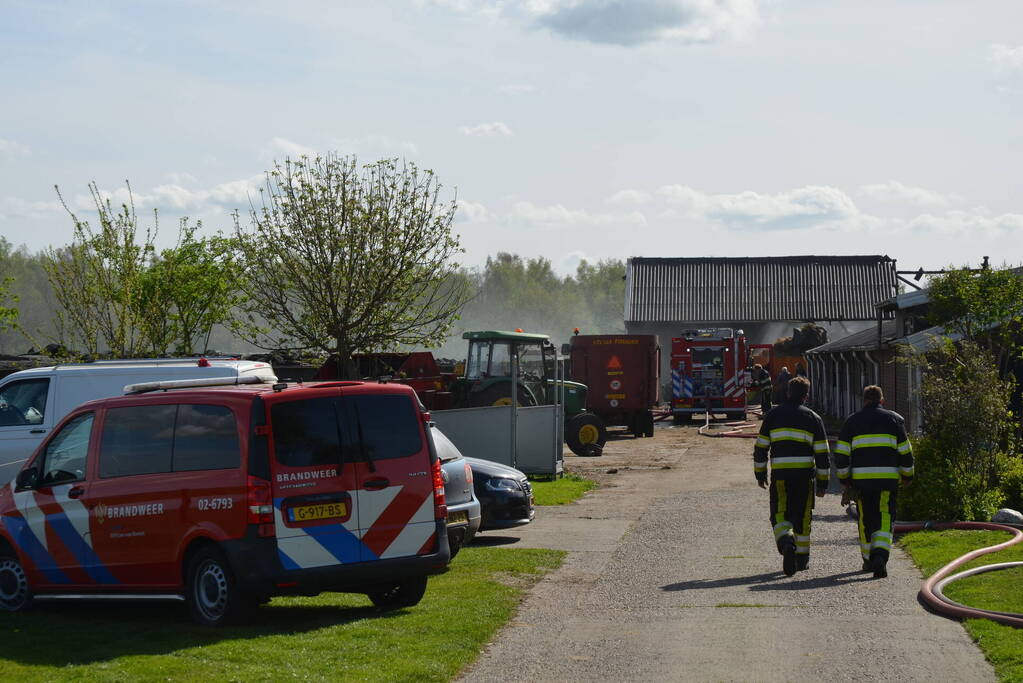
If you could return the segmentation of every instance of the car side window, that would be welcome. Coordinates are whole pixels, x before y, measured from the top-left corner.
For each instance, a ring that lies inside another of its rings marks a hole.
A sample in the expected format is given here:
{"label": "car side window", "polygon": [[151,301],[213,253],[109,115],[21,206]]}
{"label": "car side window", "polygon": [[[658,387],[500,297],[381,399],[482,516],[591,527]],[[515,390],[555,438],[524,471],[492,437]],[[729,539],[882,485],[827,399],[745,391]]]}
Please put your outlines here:
{"label": "car side window", "polygon": [[85,475],[89,443],[95,414],[90,412],[77,416],[68,422],[51,438],[45,449],[39,482],[39,486],[48,486],[56,484],[83,480]]}
{"label": "car side window", "polygon": [[8,426],[31,425],[41,424],[44,418],[49,384],[48,378],[14,381],[0,390],[0,427]]}
{"label": "car side window", "polygon": [[107,409],[102,430],[99,459],[99,476],[103,478],[169,472],[172,467],[172,450],[177,404],[135,406]]}
{"label": "car side window", "polygon": [[240,448],[235,417],[232,411],[225,406],[196,404],[180,404],[178,410],[175,425],[173,445],[173,471],[192,471],[237,468],[240,464]]}

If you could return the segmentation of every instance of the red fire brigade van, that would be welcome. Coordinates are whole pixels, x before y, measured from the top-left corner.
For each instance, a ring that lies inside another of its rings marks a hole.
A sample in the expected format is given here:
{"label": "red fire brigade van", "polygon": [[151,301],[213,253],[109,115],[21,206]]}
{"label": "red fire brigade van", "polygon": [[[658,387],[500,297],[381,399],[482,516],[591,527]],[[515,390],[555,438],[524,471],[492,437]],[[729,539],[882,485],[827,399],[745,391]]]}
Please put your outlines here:
{"label": "red fire brigade van", "polygon": [[0,609],[21,610],[37,598],[77,596],[185,599],[192,617],[201,624],[220,625],[275,595],[313,595],[323,591],[365,592],[377,606],[393,607],[417,605],[425,590],[427,575],[442,571],[449,561],[444,490],[427,414],[422,411],[412,389],[403,385],[342,382],[300,385],[256,383],[260,378],[231,377],[231,386],[209,386],[215,379],[156,382],[125,387],[126,396],[90,401],[73,410],[39,447],[15,479],[0,490]]}
{"label": "red fire brigade van", "polygon": [[747,342],[742,330],[733,330],[729,328],[710,329],[686,330],[682,337],[672,339],[671,371],[672,387],[672,410],[674,422],[678,424],[688,420],[696,413],[723,413],[732,418],[746,419],[746,392],[749,381]]}

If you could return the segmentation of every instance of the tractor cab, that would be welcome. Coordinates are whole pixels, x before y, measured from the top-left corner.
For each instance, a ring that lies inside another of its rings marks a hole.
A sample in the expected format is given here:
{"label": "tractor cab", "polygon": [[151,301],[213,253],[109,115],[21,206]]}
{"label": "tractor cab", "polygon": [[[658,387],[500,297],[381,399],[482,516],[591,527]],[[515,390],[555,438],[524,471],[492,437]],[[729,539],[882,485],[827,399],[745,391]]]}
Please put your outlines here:
{"label": "tractor cab", "polygon": [[463,337],[469,341],[469,345],[464,378],[467,384],[468,402],[472,405],[506,405],[511,403],[511,381],[514,374],[516,379],[518,404],[527,406],[553,403],[557,357],[555,348],[546,335],[517,332],[489,331],[465,332]]}

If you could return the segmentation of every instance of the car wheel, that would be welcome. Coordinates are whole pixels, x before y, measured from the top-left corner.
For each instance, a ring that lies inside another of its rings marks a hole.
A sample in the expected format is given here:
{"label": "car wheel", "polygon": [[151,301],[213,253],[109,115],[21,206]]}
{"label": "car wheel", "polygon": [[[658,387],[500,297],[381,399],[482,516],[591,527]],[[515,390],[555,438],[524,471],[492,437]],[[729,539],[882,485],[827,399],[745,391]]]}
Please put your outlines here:
{"label": "car wheel", "polygon": [[569,419],[566,426],[565,440],[572,452],[579,456],[595,456],[600,455],[607,438],[606,430],[603,421],[597,416],[591,413],[584,412],[576,415]]}
{"label": "car wheel", "polygon": [[450,553],[450,559],[453,560],[458,553],[462,545],[465,534],[465,529],[448,530],[448,537]]}
{"label": "car wheel", "polygon": [[13,612],[26,609],[32,604],[32,594],[26,574],[14,551],[6,550],[0,554],[0,609]]}
{"label": "car wheel", "polygon": [[395,584],[366,593],[374,605],[381,608],[392,609],[415,606],[420,602],[425,593],[427,582],[427,576],[420,576],[407,579]]}
{"label": "car wheel", "polygon": [[187,574],[186,599],[191,616],[196,622],[205,626],[220,626],[236,620],[254,604],[238,588],[232,571],[223,554],[213,548],[206,548],[197,552],[190,561]]}

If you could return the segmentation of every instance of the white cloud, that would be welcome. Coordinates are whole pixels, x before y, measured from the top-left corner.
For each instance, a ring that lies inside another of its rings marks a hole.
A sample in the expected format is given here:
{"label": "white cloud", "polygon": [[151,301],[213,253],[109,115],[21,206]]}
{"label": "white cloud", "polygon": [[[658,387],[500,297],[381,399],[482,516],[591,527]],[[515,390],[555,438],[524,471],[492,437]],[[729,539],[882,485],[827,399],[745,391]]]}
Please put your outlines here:
{"label": "white cloud", "polygon": [[652,195],[648,191],[630,189],[626,189],[617,192],[608,198],[607,202],[613,204],[644,204],[648,202],[652,199]]}
{"label": "white cloud", "polygon": [[333,140],[331,146],[342,154],[354,154],[368,161],[372,159],[398,157],[414,157],[418,155],[418,148],[415,143],[385,135],[369,134],[358,138],[345,138]]}
{"label": "white cloud", "polygon": [[809,186],[775,194],[765,194],[749,191],[736,194],[708,194],[684,185],[668,185],[658,189],[655,194],[681,209],[690,217],[709,220],[735,226],[758,226],[776,229],[798,229],[846,219],[858,215],[858,210],[850,197],[839,189],[826,186]]}
{"label": "white cloud", "polygon": [[1003,44],[992,44],[989,48],[988,60],[994,67],[996,73],[1001,74],[1019,71],[1023,71],[1023,45],[1014,47]]}
{"label": "white cloud", "polygon": [[261,154],[261,158],[266,159],[277,159],[281,157],[287,157],[292,159],[296,159],[303,156],[315,157],[317,153],[315,149],[294,141],[281,137],[274,137],[264,147]]}
{"label": "white cloud", "polygon": [[885,183],[864,185],[860,189],[860,194],[873,200],[884,201],[906,202],[922,206],[929,206],[940,207],[947,206],[954,199],[960,199],[955,195],[948,197],[937,192],[918,187],[908,186],[893,179]]}
{"label": "white cloud", "polygon": [[[249,178],[230,181],[218,184],[210,188],[191,189],[180,183],[169,183],[155,186],[148,190],[132,189],[131,193],[125,186],[111,190],[101,189],[99,193],[102,200],[108,200],[116,207],[132,201],[137,209],[149,209],[168,210],[174,212],[190,211],[199,212],[218,210],[244,209],[249,206],[250,198],[254,200],[259,197],[259,191],[265,185],[265,176],[261,174]],[[69,204],[76,210],[85,211],[93,210],[95,206],[91,196],[83,193],[75,196]]]}
{"label": "white cloud", "polygon": [[0,219],[7,221],[15,219],[27,219],[36,220],[52,218],[54,214],[60,213],[64,211],[60,202],[56,200],[48,201],[32,201],[13,196],[7,196],[0,199]]}
{"label": "white cloud", "polygon": [[537,24],[566,37],[590,42],[632,46],[658,41],[674,41],[688,44],[709,43],[724,38],[740,38],[749,33],[760,21],[759,0],[551,0],[533,3]]}
{"label": "white cloud", "polygon": [[520,95],[533,92],[537,89],[533,85],[525,84],[507,84],[500,86],[496,89],[498,93],[510,95]]}
{"label": "white cloud", "polygon": [[[940,215],[922,214],[902,223],[899,228],[921,233],[974,238],[996,237],[1010,235],[1016,235],[1018,239],[1023,239],[1023,214],[1001,214],[993,216],[979,210],[971,211],[950,211]],[[949,257],[953,259],[959,256],[950,254]]]}
{"label": "white cloud", "polygon": [[527,0],[518,4],[501,0],[417,0],[418,6],[433,5],[453,11],[494,20],[501,18],[548,30],[559,36],[595,43],[633,46],[660,41],[670,41],[692,44],[710,43],[723,39],[744,37],[761,23],[760,8],[762,0]]}
{"label": "white cloud", "polygon": [[10,140],[0,138],[0,159],[7,158],[12,158],[29,156],[31,152],[30,148],[23,144]]}
{"label": "white cloud", "polygon": [[481,223],[490,221],[494,218],[485,205],[478,203],[470,202],[463,200],[457,200],[455,218],[457,222]]}
{"label": "white cloud", "polygon": [[512,136],[513,132],[506,124],[500,121],[496,121],[491,123],[481,123],[474,126],[465,126],[459,127],[458,131],[463,135],[471,137],[480,137],[500,135],[501,136]]}
{"label": "white cloud", "polygon": [[517,224],[527,223],[538,227],[555,228],[578,226],[591,226],[624,225],[640,226],[648,224],[645,216],[639,212],[620,214],[593,212],[582,209],[570,209],[561,204],[542,206],[526,201],[518,201],[513,206],[509,215],[504,217],[505,221]]}

